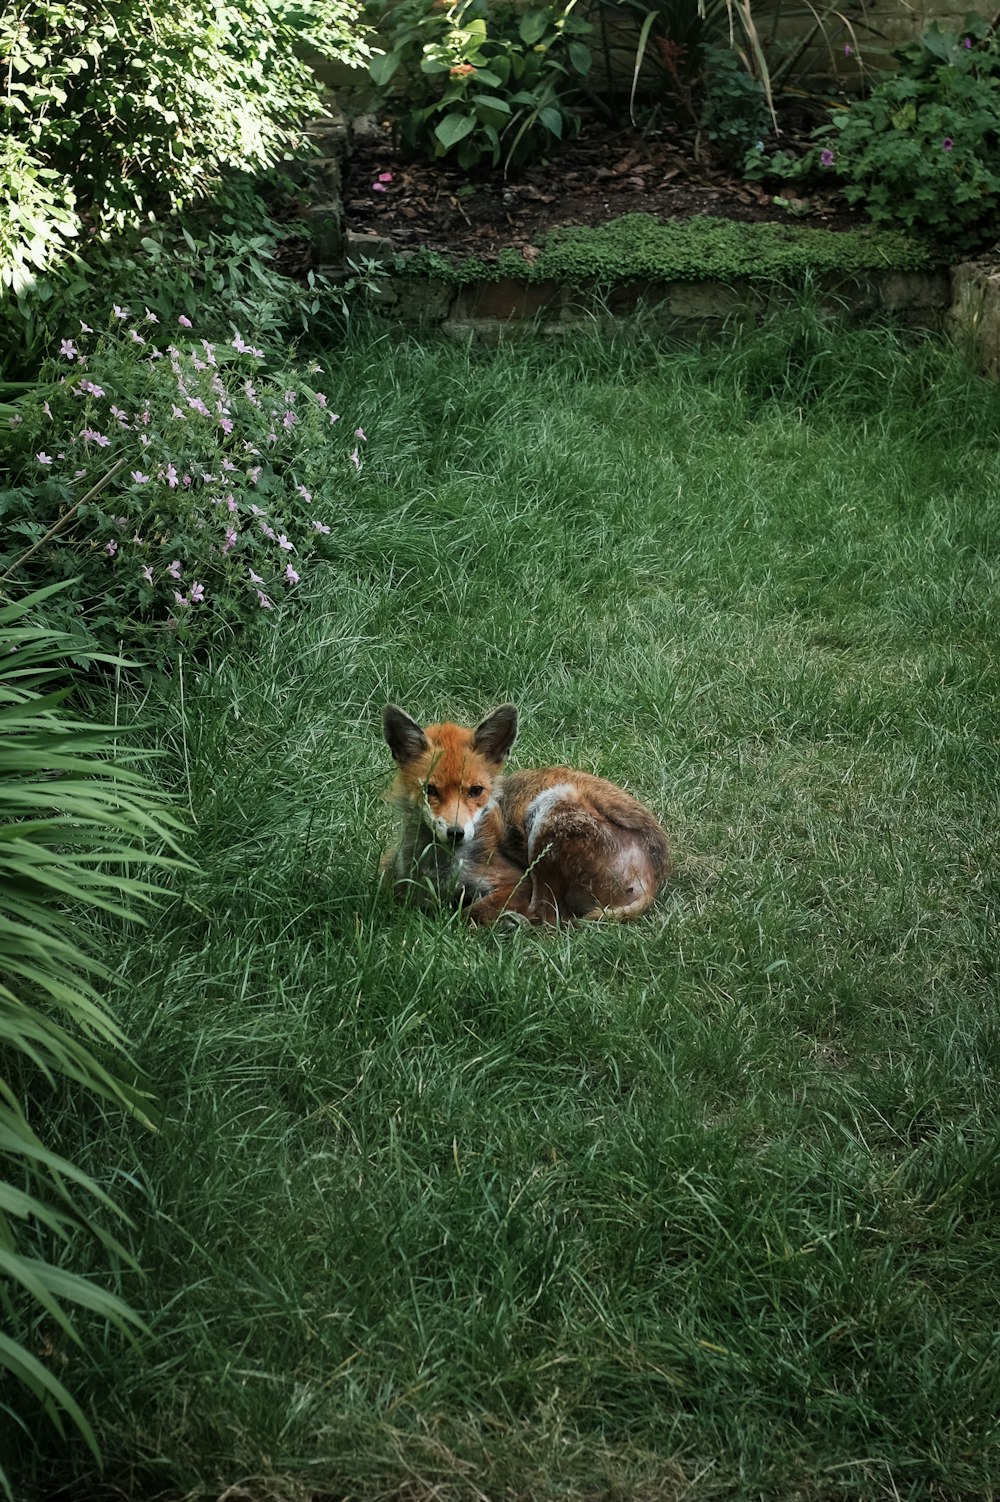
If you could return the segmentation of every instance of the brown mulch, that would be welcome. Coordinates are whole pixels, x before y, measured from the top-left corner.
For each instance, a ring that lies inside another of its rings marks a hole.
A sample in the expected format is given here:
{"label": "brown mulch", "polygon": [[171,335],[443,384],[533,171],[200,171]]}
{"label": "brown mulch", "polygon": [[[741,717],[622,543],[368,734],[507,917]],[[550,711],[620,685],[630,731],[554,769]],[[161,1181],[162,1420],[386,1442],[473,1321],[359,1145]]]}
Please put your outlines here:
{"label": "brown mulch", "polygon": [[343,185],[346,227],[389,238],[398,252],[425,248],[491,260],[507,247],[531,250],[539,235],[558,226],[595,226],[628,213],[648,213],[662,220],[708,215],[742,221],[773,221],[837,229],[855,228],[867,221],[833,193],[793,201],[791,208],[775,202],[775,195],[728,169],[680,129],[666,129],[647,134],[591,121],[548,162],[504,175],[502,170],[468,172],[439,162],[431,163],[406,157],[394,147],[386,125],[368,119],[359,122]]}

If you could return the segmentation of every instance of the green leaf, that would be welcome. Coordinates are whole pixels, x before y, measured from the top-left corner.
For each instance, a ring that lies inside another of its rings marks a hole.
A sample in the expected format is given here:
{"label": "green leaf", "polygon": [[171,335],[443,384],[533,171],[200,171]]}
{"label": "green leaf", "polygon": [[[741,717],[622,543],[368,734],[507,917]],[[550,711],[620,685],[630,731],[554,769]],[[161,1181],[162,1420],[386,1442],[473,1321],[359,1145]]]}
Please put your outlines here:
{"label": "green leaf", "polygon": [[549,23],[549,14],[544,10],[538,8],[525,10],[521,17],[519,25],[519,33],[522,40],[527,46],[532,46],[538,43],[547,30]]}
{"label": "green leaf", "polygon": [[435,126],[434,135],[446,151],[457,144],[470,134],[475,128],[475,118],[454,113],[448,115]]}

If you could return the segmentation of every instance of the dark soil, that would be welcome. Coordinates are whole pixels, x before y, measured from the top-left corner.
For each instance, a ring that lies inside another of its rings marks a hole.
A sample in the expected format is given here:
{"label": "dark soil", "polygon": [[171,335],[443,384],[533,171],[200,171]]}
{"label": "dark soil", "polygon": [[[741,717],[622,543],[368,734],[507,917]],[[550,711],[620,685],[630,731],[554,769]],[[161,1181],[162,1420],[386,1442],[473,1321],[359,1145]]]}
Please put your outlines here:
{"label": "dark soil", "polygon": [[596,226],[622,215],[641,212],[665,220],[705,215],[742,221],[768,220],[834,229],[854,229],[867,222],[862,212],[852,209],[835,193],[782,203],[766,188],[747,182],[679,128],[646,133],[591,121],[549,160],[504,176],[502,170],[471,173],[445,164],[407,158],[393,146],[389,130],[368,118],[357,122],[344,188],[345,219],[350,231],[381,234],[402,252],[422,247],[491,261],[508,246],[529,252],[539,236],[560,225]]}

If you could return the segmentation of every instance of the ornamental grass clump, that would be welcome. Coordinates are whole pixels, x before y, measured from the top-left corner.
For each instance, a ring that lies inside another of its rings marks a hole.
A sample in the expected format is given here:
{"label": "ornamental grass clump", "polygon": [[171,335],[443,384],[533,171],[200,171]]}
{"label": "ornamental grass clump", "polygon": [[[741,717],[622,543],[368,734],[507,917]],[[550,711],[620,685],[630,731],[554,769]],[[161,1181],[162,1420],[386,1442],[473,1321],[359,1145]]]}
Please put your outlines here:
{"label": "ornamental grass clump", "polygon": [[172,652],[174,642],[202,646],[223,632],[266,614],[308,582],[311,567],[333,541],[347,488],[361,470],[367,435],[357,422],[344,420],[311,380],[321,368],[269,363],[267,355],[237,332],[225,345],[200,338],[190,319],[180,314],[172,340],[149,309],[137,317],[116,304],[108,329],[100,333],[83,324],[78,338],[63,339],[31,401],[11,418],[9,484],[0,494],[0,583],[6,588],[73,580],[50,606],[57,624],[72,633],[82,649],[112,642],[156,659]]}

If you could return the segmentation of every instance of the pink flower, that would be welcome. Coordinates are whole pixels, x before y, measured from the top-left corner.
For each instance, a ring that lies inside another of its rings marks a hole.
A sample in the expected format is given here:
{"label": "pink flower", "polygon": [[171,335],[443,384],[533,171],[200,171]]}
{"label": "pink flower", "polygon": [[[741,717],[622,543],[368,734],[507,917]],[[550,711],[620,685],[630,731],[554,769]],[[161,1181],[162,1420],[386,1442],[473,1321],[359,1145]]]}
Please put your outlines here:
{"label": "pink flower", "polygon": [[174,464],[171,462],[167,464],[166,473],[166,480],[170,488],[177,488],[178,484],[178,475]]}
{"label": "pink flower", "polygon": [[200,603],[204,601],[205,595],[205,589],[203,584],[196,582],[192,586],[190,592],[190,599],[192,603]]}
{"label": "pink flower", "polygon": [[222,467],[223,471],[232,473],[237,471],[237,466],[227,457],[225,457],[222,462]]}
{"label": "pink flower", "polygon": [[299,582],[300,576],[290,563],[285,570],[285,577],[289,584],[295,584]]}
{"label": "pink flower", "polygon": [[250,352],[250,347],[246,344],[241,335],[237,332],[230,344],[238,353],[246,353]]}
{"label": "pink flower", "polygon": [[844,43],[844,56],[849,57],[852,55],[853,49],[850,43]]}
{"label": "pink flower", "polygon": [[226,507],[230,513],[236,512],[238,509],[238,504],[231,492],[226,498]]}
{"label": "pink flower", "polygon": [[262,516],[266,514],[264,510],[252,502],[250,508],[252,514],[257,517]]}
{"label": "pink flower", "polygon": [[80,319],[80,326],[81,332],[85,333],[89,333],[94,332],[92,328]]}
{"label": "pink flower", "polygon": [[205,353],[206,359],[209,365],[215,366],[216,362],[214,356],[214,346],[208,341],[202,338],[201,342]]}
{"label": "pink flower", "polygon": [[297,398],[297,393],[293,390],[288,390],[284,393],[284,397],[286,404],[290,405],[294,404]]}
{"label": "pink flower", "polygon": [[327,404],[327,397],[322,393],[316,393],[316,399],[317,403],[321,408],[325,408]]}
{"label": "pink flower", "polygon": [[134,329],[130,329],[129,334],[131,341],[140,344],[145,344],[145,339]]}
{"label": "pink flower", "polygon": [[136,484],[144,484],[149,482],[151,476],[142,474],[139,470],[131,471],[131,477]]}
{"label": "pink flower", "polygon": [[46,414],[50,421],[52,419],[52,414],[50,406],[47,400],[43,404],[43,410]]}
{"label": "pink flower", "polygon": [[210,415],[208,408],[200,398],[187,397],[187,401],[189,408],[196,411],[201,415],[206,416]]}
{"label": "pink flower", "polygon": [[393,175],[391,171],[388,171],[378,174],[378,181],[382,183],[390,183],[393,179]]}
{"label": "pink flower", "polygon": [[159,319],[156,314],[151,311],[147,306],[145,309],[145,321],[151,323],[155,324],[159,323]]}
{"label": "pink flower", "polygon": [[232,433],[234,426],[232,419],[224,416],[220,418],[220,427],[227,436]]}
{"label": "pink flower", "polygon": [[366,436],[363,430],[359,426],[359,428],[355,430],[355,436],[363,441],[367,441]]}
{"label": "pink flower", "polygon": [[283,414],[282,423],[285,428],[289,429],[296,424],[298,420],[296,415],[293,411],[289,410]]}
{"label": "pink flower", "polygon": [[183,607],[187,607],[190,603],[186,596],[176,591],[173,591],[175,601],[178,606]]}
{"label": "pink flower", "polygon": [[144,579],[149,585],[153,584],[152,568],[148,565],[143,567],[142,572]]}
{"label": "pink flower", "polygon": [[302,485],[296,485],[296,491],[306,503],[310,503],[312,499],[311,493]]}
{"label": "pink flower", "polygon": [[272,609],[273,607],[272,603],[267,596],[262,591],[258,590],[259,607],[266,609]]}
{"label": "pink flower", "polygon": [[109,557],[113,557],[118,551],[118,542],[112,540],[107,543],[105,550]]}
{"label": "pink flower", "polygon": [[115,304],[113,307],[113,313],[115,318],[120,320],[125,319],[129,316],[128,311],[119,305]]}
{"label": "pink flower", "polygon": [[283,533],[277,537],[277,542],[280,549],[288,551],[294,551],[294,547]]}
{"label": "pink flower", "polygon": [[263,585],[265,581],[251,569],[248,569],[249,578],[254,584]]}
{"label": "pink flower", "polygon": [[80,435],[81,439],[86,442],[95,442],[101,447],[109,446],[110,439],[104,435],[92,429],[83,429]]}
{"label": "pink flower", "polygon": [[259,525],[261,533],[270,540],[276,540],[275,534],[272,528],[266,523],[260,520]]}
{"label": "pink flower", "polygon": [[128,427],[127,415],[123,410],[113,404],[110,409],[111,415],[115,417],[123,426]]}
{"label": "pink flower", "polygon": [[191,320],[182,314],[178,318],[178,324],[183,327],[190,328],[193,326]]}
{"label": "pink flower", "polygon": [[84,380],[79,383],[76,389],[81,392],[86,392],[96,397],[102,397],[106,394],[103,389],[88,380]]}
{"label": "pink flower", "polygon": [[37,453],[36,459],[39,464],[44,465],[51,465],[53,461],[51,456],[47,455],[44,451]]}
{"label": "pink flower", "polygon": [[69,339],[62,339],[60,347],[60,354],[72,362],[77,356],[78,352],[73,341]]}
{"label": "pink flower", "polygon": [[331,528],[315,519],[312,523],[313,529],[317,532],[326,535],[330,535]]}
{"label": "pink flower", "polygon": [[388,190],[385,185],[379,182],[372,183],[372,190],[380,193],[384,193]]}
{"label": "pink flower", "polygon": [[261,466],[256,466],[247,471],[248,477],[253,485],[257,486],[261,472]]}
{"label": "pink flower", "polygon": [[180,560],[174,560],[169,566],[167,572],[174,579],[179,581],[181,578],[181,567]]}
{"label": "pink flower", "polygon": [[235,545],[238,539],[238,534],[232,526],[227,528],[225,535],[225,543],[222,550],[224,556]]}
{"label": "pink flower", "polygon": [[268,435],[268,443],[274,444],[277,440],[277,434],[274,432],[270,432]]}
{"label": "pink flower", "polygon": [[181,420],[185,420],[185,413],[176,404],[172,404],[172,416],[176,419]]}
{"label": "pink flower", "polygon": [[351,455],[351,459],[357,471],[360,471],[361,465],[358,448],[355,448]]}

